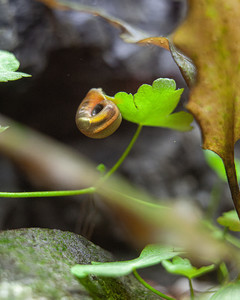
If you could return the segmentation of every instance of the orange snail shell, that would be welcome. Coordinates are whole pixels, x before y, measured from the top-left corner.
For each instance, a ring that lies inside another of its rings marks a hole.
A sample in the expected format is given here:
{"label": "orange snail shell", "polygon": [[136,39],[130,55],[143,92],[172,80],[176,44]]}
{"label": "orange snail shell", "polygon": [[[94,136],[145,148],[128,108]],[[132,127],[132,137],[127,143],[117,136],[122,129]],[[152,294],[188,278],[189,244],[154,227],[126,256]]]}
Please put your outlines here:
{"label": "orange snail shell", "polygon": [[78,108],[76,115],[76,124],[79,130],[85,135],[91,138],[101,139],[109,136],[117,130],[121,123],[122,119],[121,113],[116,105],[111,101],[107,100],[101,89],[91,89],[83,100]]}

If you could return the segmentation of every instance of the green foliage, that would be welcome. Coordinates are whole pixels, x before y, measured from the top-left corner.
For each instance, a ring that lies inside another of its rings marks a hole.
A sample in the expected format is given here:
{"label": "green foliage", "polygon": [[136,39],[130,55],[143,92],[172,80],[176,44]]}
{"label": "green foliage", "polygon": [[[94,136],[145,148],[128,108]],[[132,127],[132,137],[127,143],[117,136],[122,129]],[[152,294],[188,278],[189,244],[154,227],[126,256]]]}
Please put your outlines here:
{"label": "green foliage", "polygon": [[98,165],[96,169],[103,175],[105,174],[106,170],[106,166],[102,163]]}
{"label": "green foliage", "polygon": [[19,68],[20,64],[19,62],[14,55],[6,51],[0,50],[0,82],[5,82],[19,79],[23,77],[31,77],[31,75],[24,73],[15,71]]}
{"label": "green foliage", "polygon": [[[227,182],[227,178],[225,168],[222,160],[215,152],[208,150],[204,150],[204,155],[206,160],[208,164],[221,180]],[[237,177],[240,178],[240,161],[239,159],[235,159],[235,165],[236,169]]]}
{"label": "green foliage", "polygon": [[222,287],[222,288],[211,297],[210,300],[239,300],[240,294],[240,281],[236,281],[238,282],[234,282]]}
{"label": "green foliage", "polygon": [[[9,51],[0,50],[0,82],[6,82],[11,80],[15,80],[19,79],[23,77],[31,77],[31,75],[24,73],[15,71],[19,68],[20,64],[19,62],[14,55],[8,52]],[[0,133],[4,131],[9,127],[7,126],[1,126],[0,124]]]}
{"label": "green foliage", "polygon": [[4,131],[9,127],[7,126],[1,126],[0,124],[0,133]]}
{"label": "green foliage", "polygon": [[163,78],[159,78],[153,82],[152,86],[147,84],[143,84],[134,95],[123,92],[117,93],[112,100],[116,103],[122,114],[123,118],[131,122],[140,124],[144,126],[152,126],[165,127],[182,131],[192,130],[190,125],[193,120],[192,115],[184,111],[172,113],[179,102],[183,89],[176,90],[176,84],[173,79]]}
{"label": "green foliage", "polygon": [[204,266],[198,269],[196,267],[192,266],[189,260],[185,258],[185,259],[182,258],[178,256],[177,256],[172,259],[172,261],[166,260],[162,261],[162,264],[166,270],[170,273],[184,276],[188,278],[188,279],[192,279],[200,276],[208,272],[212,271],[215,267],[215,265]]}
{"label": "green foliage", "polygon": [[172,258],[177,255],[182,251],[176,250],[171,247],[167,247],[158,245],[147,245],[143,250],[138,258],[132,260],[126,261],[122,261],[112,262],[106,263],[92,262],[92,265],[76,265],[72,267],[71,271],[76,277],[81,278],[85,277],[90,274],[99,275],[99,276],[116,277],[127,275],[136,269],[141,268],[148,267],[159,263],[164,260]]}
{"label": "green foliage", "polygon": [[223,213],[223,216],[219,217],[217,220],[220,225],[224,226],[233,231],[240,231],[240,222],[236,211],[234,210],[231,211]]}

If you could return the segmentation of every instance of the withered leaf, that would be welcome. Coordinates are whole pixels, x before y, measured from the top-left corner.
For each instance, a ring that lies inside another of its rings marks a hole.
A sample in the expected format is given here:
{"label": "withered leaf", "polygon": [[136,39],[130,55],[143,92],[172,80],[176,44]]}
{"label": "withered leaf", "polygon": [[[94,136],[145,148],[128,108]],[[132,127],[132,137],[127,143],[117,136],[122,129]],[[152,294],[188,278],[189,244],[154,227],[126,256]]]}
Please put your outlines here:
{"label": "withered leaf", "polygon": [[203,139],[203,148],[212,150],[218,154],[223,160],[226,170],[235,206],[240,216],[240,197],[234,164],[234,146],[236,142],[240,137],[240,92],[239,88],[240,76],[240,1],[232,0],[225,1],[221,0],[207,1],[209,0],[189,0],[189,13],[186,20],[176,33],[174,37],[174,42],[180,49],[194,60],[198,70],[198,78],[196,86],[192,89],[189,102],[187,107],[193,114],[197,120],[201,128]]}

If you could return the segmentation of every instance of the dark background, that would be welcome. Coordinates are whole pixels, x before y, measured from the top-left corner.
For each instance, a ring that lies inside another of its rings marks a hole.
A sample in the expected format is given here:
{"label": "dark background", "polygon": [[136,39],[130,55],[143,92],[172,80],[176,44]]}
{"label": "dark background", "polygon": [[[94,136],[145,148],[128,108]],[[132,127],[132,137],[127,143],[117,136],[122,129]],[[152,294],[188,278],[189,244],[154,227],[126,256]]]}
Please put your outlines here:
{"label": "dark background", "polygon": [[[28,0],[0,0],[0,48],[15,53],[21,64],[20,70],[32,74],[32,78],[26,78],[14,82],[0,83],[0,109],[1,113],[37,130],[76,149],[96,164],[103,163],[108,167],[112,166],[124,150],[135,131],[136,125],[124,121],[118,131],[112,136],[104,140],[92,140],[83,136],[77,129],[75,123],[75,115],[77,107],[90,88],[101,86],[108,96],[120,91],[135,93],[138,87],[143,83],[151,84],[156,78],[166,77],[175,79],[179,88],[185,88],[180,107],[186,103],[189,92],[178,69],[167,51],[153,46],[138,46],[124,43],[118,36],[118,30],[100,18],[83,13],[55,11],[36,1]],[[119,170],[122,175],[135,185],[145,189],[151,194],[159,198],[186,199],[195,203],[202,209],[207,209],[212,189],[218,180],[206,164],[201,147],[201,135],[195,123],[193,132],[184,133],[158,128],[145,128],[130,155]],[[97,244],[117,254],[131,248],[131,243],[126,239],[119,223],[115,221],[111,214],[111,210],[99,199],[90,199],[86,196],[80,198],[38,199],[0,199],[0,230],[27,227],[41,227],[62,229],[84,234]],[[185,0],[165,0],[103,1],[97,0],[81,2],[105,9],[107,12],[147,31],[153,36],[167,36],[182,22],[187,10]],[[33,191],[37,189],[31,180],[7,157],[0,154],[0,190],[5,191]],[[228,188],[223,186],[221,197],[221,209],[232,209]]]}

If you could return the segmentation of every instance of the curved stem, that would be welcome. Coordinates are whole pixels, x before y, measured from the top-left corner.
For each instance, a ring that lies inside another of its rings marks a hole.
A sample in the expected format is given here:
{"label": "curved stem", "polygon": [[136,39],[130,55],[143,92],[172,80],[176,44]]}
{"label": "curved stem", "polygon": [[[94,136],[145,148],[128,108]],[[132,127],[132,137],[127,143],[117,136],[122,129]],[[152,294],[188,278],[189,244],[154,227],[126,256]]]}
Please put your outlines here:
{"label": "curved stem", "polygon": [[137,139],[141,131],[143,125],[139,124],[137,129],[134,135],[131,140],[126,149],[122,155],[113,167],[103,176],[102,180],[106,180],[107,179],[118,169],[125,159],[131,150]]}
{"label": "curved stem", "polygon": [[[48,191],[26,192],[0,192],[0,197],[7,198],[21,198],[40,197],[52,197],[65,196],[69,196],[85,194],[91,194],[96,192],[98,187],[94,186],[87,188],[78,190],[58,191]],[[105,180],[109,178],[120,166],[123,162],[129,153],[137,139],[141,131],[142,127],[143,126],[139,124],[137,129],[134,135],[123,154],[122,155],[116,163],[106,174],[101,180]]]}
{"label": "curved stem", "polygon": [[143,279],[138,273],[135,268],[133,271],[133,273],[134,275],[138,281],[142,284],[148,289],[152,291],[154,293],[158,295],[164,299],[169,300],[175,300],[175,299],[166,295],[155,289],[145,281]]}
{"label": "curved stem", "polygon": [[39,197],[51,197],[68,196],[86,194],[91,194],[95,192],[97,188],[93,187],[89,187],[89,188],[78,190],[58,191],[47,191],[27,192],[0,192],[0,197],[9,198],[20,198]]}

